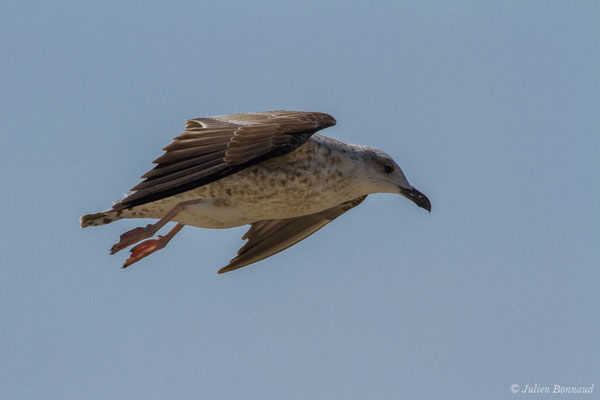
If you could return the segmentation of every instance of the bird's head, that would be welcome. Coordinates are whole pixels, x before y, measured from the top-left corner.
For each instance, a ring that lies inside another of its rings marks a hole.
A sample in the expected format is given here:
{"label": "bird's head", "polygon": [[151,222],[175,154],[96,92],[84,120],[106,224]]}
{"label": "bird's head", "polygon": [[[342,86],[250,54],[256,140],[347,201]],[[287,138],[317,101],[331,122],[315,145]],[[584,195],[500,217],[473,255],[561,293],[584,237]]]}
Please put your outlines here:
{"label": "bird's head", "polygon": [[431,204],[428,198],[422,193],[413,187],[408,181],[402,170],[394,160],[387,153],[375,148],[362,146],[361,157],[366,169],[365,183],[368,193],[393,193],[402,195],[413,202],[418,206],[430,212],[431,212]]}

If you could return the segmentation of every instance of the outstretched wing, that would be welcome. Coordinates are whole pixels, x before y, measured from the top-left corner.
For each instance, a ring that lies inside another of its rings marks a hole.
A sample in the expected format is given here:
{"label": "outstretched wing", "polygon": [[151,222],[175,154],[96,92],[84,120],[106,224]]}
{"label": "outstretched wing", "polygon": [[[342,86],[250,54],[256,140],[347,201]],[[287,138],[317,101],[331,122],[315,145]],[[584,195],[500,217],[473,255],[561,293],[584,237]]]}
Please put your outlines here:
{"label": "outstretched wing", "polygon": [[300,217],[276,220],[265,220],[254,223],[249,230],[242,238],[249,240],[238,252],[236,257],[226,266],[218,271],[219,274],[231,271],[251,264],[278,253],[299,242],[317,231],[347,211],[361,203],[367,197],[366,195],[320,212]]}
{"label": "outstretched wing", "polygon": [[327,114],[315,112],[271,111],[200,118],[187,121],[185,132],[174,139],[173,143],[163,149],[166,153],[154,161],[158,165],[141,177],[146,179],[133,188],[132,193],[114,205],[113,209],[129,208],[164,198],[196,188],[225,177],[264,160],[282,155],[294,150],[303,144],[316,132],[327,127],[335,125],[335,119]]}

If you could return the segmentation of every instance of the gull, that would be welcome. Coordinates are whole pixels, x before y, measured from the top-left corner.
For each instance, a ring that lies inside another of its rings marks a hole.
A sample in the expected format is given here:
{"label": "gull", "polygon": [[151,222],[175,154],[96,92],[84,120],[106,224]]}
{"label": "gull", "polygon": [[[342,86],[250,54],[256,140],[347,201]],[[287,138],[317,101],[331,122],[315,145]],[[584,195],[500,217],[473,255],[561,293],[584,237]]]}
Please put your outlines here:
{"label": "gull", "polygon": [[[112,246],[110,253],[114,254],[145,239],[149,239],[134,246],[123,269],[164,247],[186,225],[205,228],[220,229],[251,225],[241,240],[248,240],[230,262],[217,273],[223,273],[243,267],[276,254],[301,241],[362,202],[370,193],[397,193],[430,212],[431,204],[427,197],[412,186],[399,166],[387,153],[369,146],[347,144],[315,133],[336,124],[336,120],[326,113],[291,111],[269,111],[198,118],[187,121],[185,132],[163,149],[165,153],[153,162],[157,166],[142,176],[143,180],[109,210],[81,216],[80,227],[105,225],[123,218],[146,218],[159,219],[156,223],[133,229],[121,235],[118,243]],[[171,221],[177,223],[165,236],[150,239],[162,228]]]}

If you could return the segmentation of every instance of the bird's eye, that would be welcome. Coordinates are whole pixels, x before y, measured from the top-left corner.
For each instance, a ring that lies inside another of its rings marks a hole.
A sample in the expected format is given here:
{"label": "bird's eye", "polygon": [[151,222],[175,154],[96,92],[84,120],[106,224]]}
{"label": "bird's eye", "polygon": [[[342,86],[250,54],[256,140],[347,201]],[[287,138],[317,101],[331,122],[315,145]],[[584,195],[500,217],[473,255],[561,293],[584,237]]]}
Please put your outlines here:
{"label": "bird's eye", "polygon": [[394,166],[393,166],[389,164],[385,164],[384,167],[384,169],[385,173],[389,174],[393,172],[394,170]]}

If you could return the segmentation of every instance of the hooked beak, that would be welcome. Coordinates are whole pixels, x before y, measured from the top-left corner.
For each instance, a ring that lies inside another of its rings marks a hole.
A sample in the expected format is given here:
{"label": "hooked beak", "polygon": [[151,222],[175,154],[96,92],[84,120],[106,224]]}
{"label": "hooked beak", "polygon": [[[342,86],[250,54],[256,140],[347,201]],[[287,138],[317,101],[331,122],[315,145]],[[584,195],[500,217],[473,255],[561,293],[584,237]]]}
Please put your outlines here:
{"label": "hooked beak", "polygon": [[399,185],[400,192],[403,196],[412,201],[419,207],[431,212],[431,204],[428,198],[421,192],[414,188],[410,189],[406,189],[400,186]]}

